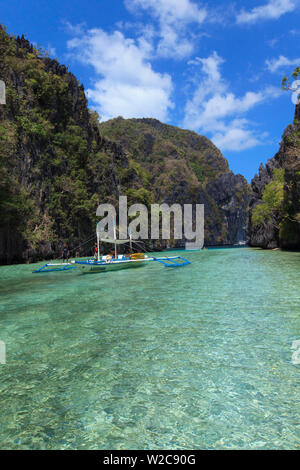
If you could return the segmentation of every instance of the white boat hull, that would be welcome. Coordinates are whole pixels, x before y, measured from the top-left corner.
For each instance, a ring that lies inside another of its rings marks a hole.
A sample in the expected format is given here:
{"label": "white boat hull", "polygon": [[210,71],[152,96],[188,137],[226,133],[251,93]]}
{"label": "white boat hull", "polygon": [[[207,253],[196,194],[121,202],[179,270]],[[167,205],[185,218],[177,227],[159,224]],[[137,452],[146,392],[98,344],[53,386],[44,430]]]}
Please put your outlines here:
{"label": "white boat hull", "polygon": [[133,269],[141,267],[146,265],[146,264],[153,259],[147,258],[148,259],[134,260],[114,260],[110,262],[102,262],[98,264],[96,263],[76,263],[77,267],[84,273],[95,273],[111,271],[127,269]]}

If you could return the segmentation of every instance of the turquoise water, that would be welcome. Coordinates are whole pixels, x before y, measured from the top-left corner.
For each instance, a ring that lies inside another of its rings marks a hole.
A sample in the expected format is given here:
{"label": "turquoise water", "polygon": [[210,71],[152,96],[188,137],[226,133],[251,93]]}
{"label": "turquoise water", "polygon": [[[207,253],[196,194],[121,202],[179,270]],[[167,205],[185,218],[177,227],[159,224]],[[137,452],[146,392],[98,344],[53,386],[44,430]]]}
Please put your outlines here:
{"label": "turquoise water", "polygon": [[223,249],[185,253],[193,264],[181,269],[169,270],[155,263],[140,269],[87,275],[80,275],[74,272],[32,275],[33,265],[1,267],[0,339],[6,343],[7,351],[6,365],[0,365],[0,449],[293,449],[300,448],[300,365],[292,359],[292,343],[300,338],[300,253],[269,252],[247,249]]}

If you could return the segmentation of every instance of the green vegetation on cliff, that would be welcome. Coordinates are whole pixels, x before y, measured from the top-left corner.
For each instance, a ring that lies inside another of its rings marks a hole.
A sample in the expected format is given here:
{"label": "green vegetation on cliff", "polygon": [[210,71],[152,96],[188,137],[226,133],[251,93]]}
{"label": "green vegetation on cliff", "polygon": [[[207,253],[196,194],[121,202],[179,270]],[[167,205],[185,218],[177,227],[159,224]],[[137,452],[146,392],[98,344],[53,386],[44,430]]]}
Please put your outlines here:
{"label": "green vegetation on cliff", "polygon": [[[165,171],[170,177],[170,182],[172,182],[172,176],[176,176],[176,167],[190,175],[191,180],[194,184],[203,183],[215,178],[224,173],[229,171],[228,163],[224,158],[219,150],[205,136],[200,136],[194,132],[177,128],[176,127],[164,124],[154,119],[134,119],[126,120],[120,117],[100,124],[100,131],[106,137],[122,145],[134,158],[138,162],[142,164],[144,168],[151,172],[154,170],[154,175],[158,175]],[[172,172],[168,171],[170,166],[172,166]]]}
{"label": "green vegetation on cliff", "polygon": [[252,222],[255,227],[262,225],[270,221],[272,217],[280,216],[282,217],[283,213],[284,191],[284,169],[275,169],[273,175],[273,180],[266,186],[262,196],[262,203],[258,204],[254,209],[252,215]]}
{"label": "green vegetation on cliff", "polygon": [[[26,39],[9,36],[4,29],[0,27],[0,75],[6,84],[6,105],[0,108],[0,166],[1,170],[0,189],[0,204],[1,212],[0,229],[2,237],[2,260],[5,255],[14,260],[14,254],[8,254],[18,248],[20,252],[15,254],[16,258],[27,248],[29,257],[37,251],[51,252],[50,246],[66,239],[74,246],[94,231],[95,215],[95,208],[112,190],[111,177],[114,176],[114,183],[118,184],[118,171],[113,176],[112,166],[115,159],[120,159],[118,167],[121,172],[123,164],[127,165],[127,160],[117,148],[101,139],[97,126],[97,115],[89,112],[83,87],[79,85],[75,77],[55,61],[41,55]],[[59,251],[56,245],[54,250]],[[17,246],[11,247],[11,243]]]}
{"label": "green vegetation on cliff", "polygon": [[[40,259],[58,256],[63,240],[75,247],[91,236],[95,232],[96,208],[101,203],[111,203],[117,206],[119,195],[128,195],[128,204],[143,203],[148,206],[153,202],[204,203],[206,212],[206,242],[212,244],[234,243],[244,238],[249,194],[247,184],[243,177],[230,172],[227,162],[217,148],[206,138],[195,133],[163,124],[154,119],[138,119],[126,120],[119,118],[100,124],[96,113],[89,111],[83,87],[66,67],[51,59],[35,48],[23,37],[13,37],[0,27],[0,77],[6,84],[6,104],[0,107],[0,263]],[[91,253],[88,245],[86,253]]]}

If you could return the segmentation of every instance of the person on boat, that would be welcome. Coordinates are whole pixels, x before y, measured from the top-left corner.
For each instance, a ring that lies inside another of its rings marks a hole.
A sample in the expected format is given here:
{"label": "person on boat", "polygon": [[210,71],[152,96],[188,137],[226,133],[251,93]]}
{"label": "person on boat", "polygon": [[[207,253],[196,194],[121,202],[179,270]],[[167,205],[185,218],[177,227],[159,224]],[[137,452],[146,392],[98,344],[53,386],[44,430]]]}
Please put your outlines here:
{"label": "person on boat", "polygon": [[98,257],[98,249],[97,242],[95,242],[94,247],[94,260],[97,261]]}
{"label": "person on boat", "polygon": [[68,264],[70,253],[70,251],[68,246],[65,242],[63,247],[62,254],[62,258],[64,263],[66,261]]}

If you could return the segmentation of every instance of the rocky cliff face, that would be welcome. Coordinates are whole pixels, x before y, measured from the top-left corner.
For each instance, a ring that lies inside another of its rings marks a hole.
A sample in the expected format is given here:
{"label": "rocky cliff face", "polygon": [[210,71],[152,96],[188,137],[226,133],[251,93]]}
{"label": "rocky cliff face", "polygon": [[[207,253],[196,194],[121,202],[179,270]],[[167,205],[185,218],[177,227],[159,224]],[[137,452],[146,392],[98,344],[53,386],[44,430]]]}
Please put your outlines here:
{"label": "rocky cliff face", "polygon": [[1,211],[0,228],[0,263],[32,261],[59,255],[62,243],[66,241],[74,248],[95,233],[96,209],[102,200],[117,201],[120,192],[122,174],[126,172],[126,184],[130,185],[135,176],[129,169],[129,160],[120,146],[101,137],[98,128],[97,116],[89,112],[83,87],[79,85],[77,79],[56,61],[42,56],[26,39],[8,36],[4,30],[0,28],[0,76],[6,83],[6,106],[0,106],[0,204]]}
{"label": "rocky cliff face", "polygon": [[105,136],[121,145],[131,156],[134,161],[133,165],[138,166],[145,176],[144,189],[149,195],[149,201],[154,202],[176,203],[185,204],[189,203],[205,205],[205,245],[228,245],[246,241],[246,231],[250,193],[250,188],[243,176],[234,174],[229,170],[228,163],[217,148],[205,137],[188,130],[183,130],[160,122],[154,119],[129,119],[118,118],[100,124],[100,132]]}
{"label": "rocky cliff face", "polygon": [[[119,195],[127,195],[129,203],[204,203],[206,211],[206,244],[232,244],[244,239],[249,195],[249,188],[244,178],[229,171],[227,162],[216,147],[207,139],[192,132],[181,130],[152,119],[132,120],[118,119],[99,125],[96,114],[89,111],[83,88],[65,66],[42,55],[24,37],[13,38],[0,27],[0,78],[6,82],[6,105],[0,107],[0,263],[24,262],[60,256],[62,243],[66,241],[71,247],[75,248],[94,234],[96,219],[96,208],[100,203],[107,202],[117,205]],[[90,254],[91,247],[88,243],[79,251],[80,255]]]}
{"label": "rocky cliff face", "polygon": [[[294,123],[287,127],[282,137],[282,141],[278,152],[274,157],[267,162],[266,166],[261,165],[259,169],[259,174],[255,176],[251,183],[253,193],[250,204],[249,236],[251,245],[264,248],[275,248],[279,247],[289,249],[300,249],[300,105],[296,105]],[[273,210],[269,203],[270,206],[262,223],[255,225],[253,219],[256,211],[264,206],[266,199],[266,190],[274,181],[274,174],[276,170],[281,171],[283,175],[282,186],[282,201],[274,205]]]}
{"label": "rocky cliff face", "polygon": [[[216,244],[216,242],[223,244],[232,245],[240,243],[245,243],[247,239],[248,210],[250,198],[250,189],[244,177],[240,175],[235,175],[231,172],[228,172],[211,182],[206,186],[206,190],[209,196],[215,203],[219,209],[220,213],[220,217],[223,221],[223,236],[221,231],[219,240],[215,240],[214,236],[209,243]],[[218,233],[215,226],[212,211],[211,222],[212,226],[211,233]],[[209,205],[206,209],[207,214]]]}

